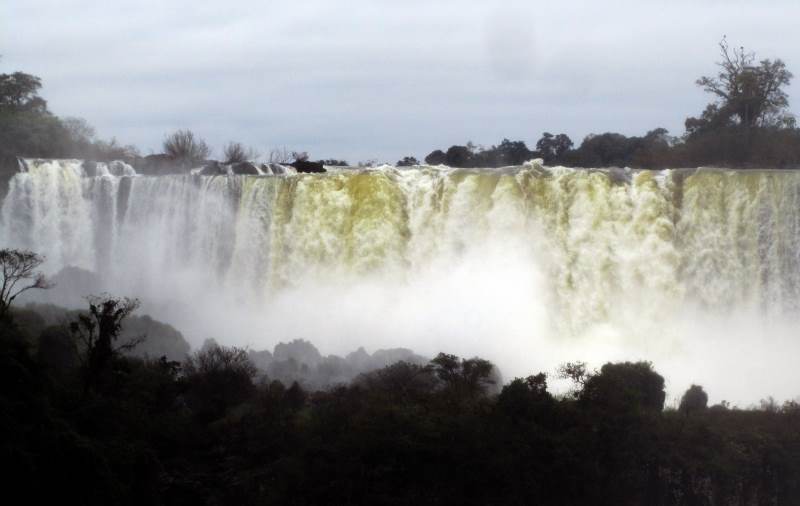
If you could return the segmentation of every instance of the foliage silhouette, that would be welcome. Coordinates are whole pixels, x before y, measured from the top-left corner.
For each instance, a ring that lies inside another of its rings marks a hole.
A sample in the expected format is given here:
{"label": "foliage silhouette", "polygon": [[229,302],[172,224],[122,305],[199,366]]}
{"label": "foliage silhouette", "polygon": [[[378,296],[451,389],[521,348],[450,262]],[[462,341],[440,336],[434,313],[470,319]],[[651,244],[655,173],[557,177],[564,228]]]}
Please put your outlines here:
{"label": "foliage silhouette", "polygon": [[11,249],[0,249],[0,274],[2,278],[0,286],[0,320],[4,321],[11,317],[10,309],[11,305],[18,296],[31,289],[46,289],[52,286],[43,273],[36,271],[44,261],[43,257],[31,251]]}

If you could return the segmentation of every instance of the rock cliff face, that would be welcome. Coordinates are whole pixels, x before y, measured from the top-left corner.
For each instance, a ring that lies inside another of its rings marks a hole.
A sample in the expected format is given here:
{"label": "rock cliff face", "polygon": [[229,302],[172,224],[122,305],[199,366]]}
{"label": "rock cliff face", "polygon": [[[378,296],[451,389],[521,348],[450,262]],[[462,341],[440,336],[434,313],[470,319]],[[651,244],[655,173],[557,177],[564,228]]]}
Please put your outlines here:
{"label": "rock cliff face", "polygon": [[186,165],[177,161],[165,154],[154,154],[143,157],[134,159],[131,164],[136,169],[137,173],[145,175],[157,175],[180,174],[185,173],[187,169]]}
{"label": "rock cliff face", "polygon": [[[323,173],[327,171],[321,162],[297,161],[290,164],[264,163],[257,165],[249,161],[230,163],[224,163],[217,160],[206,160],[195,162],[175,159],[165,154],[154,154],[141,157],[135,157],[118,161],[70,160],[82,165],[83,175],[87,177],[95,177],[105,174],[97,171],[97,166],[109,167],[111,175],[127,175],[117,173],[112,169],[118,165],[123,164],[133,168],[136,174],[148,176],[161,176],[193,174],[204,176],[229,175],[277,175],[301,173]],[[10,179],[21,171],[28,171],[27,162],[23,159],[0,160],[0,199],[7,192]]]}
{"label": "rock cliff face", "polygon": [[238,162],[229,165],[231,172],[235,175],[260,175],[261,171],[253,164],[249,162]]}

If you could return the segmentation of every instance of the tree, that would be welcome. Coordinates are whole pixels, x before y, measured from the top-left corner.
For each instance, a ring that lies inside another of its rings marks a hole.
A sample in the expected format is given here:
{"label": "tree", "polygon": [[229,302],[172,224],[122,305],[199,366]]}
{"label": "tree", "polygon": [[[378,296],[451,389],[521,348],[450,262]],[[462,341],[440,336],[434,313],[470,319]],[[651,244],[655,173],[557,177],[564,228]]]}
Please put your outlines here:
{"label": "tree", "polygon": [[499,408],[512,418],[521,420],[538,418],[546,414],[553,405],[553,398],[547,390],[547,376],[543,372],[526,378],[516,378],[503,388],[497,399]]}
{"label": "tree", "polygon": [[43,273],[37,271],[45,259],[37,254],[28,250],[2,249],[0,253],[0,269],[2,273],[2,285],[0,285],[0,321],[5,321],[11,318],[10,307],[13,302],[20,294],[32,289],[46,289],[52,286]]}
{"label": "tree", "polygon": [[0,74],[0,167],[8,171],[16,170],[17,163],[16,156],[37,157],[61,157],[69,155],[71,145],[68,134],[61,121],[47,110],[47,102],[38,95],[42,82],[38,77],[20,72],[9,74]]}
{"label": "tree", "polygon": [[346,160],[332,159],[322,159],[324,160],[320,160],[316,163],[319,163],[325,166],[334,166],[345,167],[349,165],[347,161]]}
{"label": "tree", "polygon": [[131,314],[139,307],[138,299],[118,298],[104,294],[88,297],[89,307],[88,313],[79,314],[77,320],[70,323],[70,331],[82,347],[82,360],[85,372],[85,389],[98,386],[101,379],[108,370],[114,357],[121,352],[131,350],[145,338],[136,338],[117,347],[113,345],[120,335],[123,320]]}
{"label": "tree", "polygon": [[478,154],[488,158],[486,165],[496,167],[501,166],[520,165],[533,157],[534,153],[530,151],[523,141],[514,141],[504,138],[498,146],[493,146],[491,149],[485,150]]}
{"label": "tree", "polygon": [[206,159],[210,156],[211,150],[204,140],[195,137],[194,133],[189,130],[177,130],[171,134],[167,135],[163,143],[164,152],[173,159],[185,163],[192,163],[202,161]]}
{"label": "tree", "polygon": [[369,391],[376,392],[381,398],[393,400],[393,402],[408,401],[414,399],[418,400],[423,398],[435,389],[436,381],[431,368],[422,366],[404,361],[400,361],[383,368],[360,374],[353,383]]}
{"label": "tree", "polygon": [[467,146],[461,146],[453,145],[447,151],[445,157],[445,164],[451,167],[461,168],[470,166],[473,155],[473,151]]}
{"label": "tree", "polygon": [[307,397],[306,393],[298,382],[294,381],[284,394],[284,403],[290,410],[295,411],[300,410],[305,404]]}
{"label": "tree", "polygon": [[16,170],[18,156],[48,158],[77,157],[98,160],[127,159],[139,154],[135,147],[121,145],[114,139],[107,141],[97,139],[94,128],[84,119],[72,117],[58,118],[47,109],[47,102],[38,94],[42,83],[38,77],[20,72],[9,74],[0,74],[0,169],[10,172]]}
{"label": "tree", "polygon": [[783,61],[779,59],[774,60],[764,59],[757,63],[754,53],[746,51],[743,47],[731,49],[725,37],[719,44],[721,59],[717,64],[720,68],[716,77],[703,76],[695,82],[706,91],[716,96],[717,101],[707,107],[700,118],[687,118],[686,123],[687,131],[691,134],[710,127],[734,125],[738,125],[748,129],[756,127],[782,127],[793,126],[795,122],[794,118],[788,111],[788,96],[784,88],[789,85],[793,76],[787,69]]}
{"label": "tree", "polygon": [[675,139],[670,136],[667,129],[661,127],[648,131],[643,138],[634,137],[630,138],[630,147],[633,151],[629,158],[630,166],[655,169],[668,167],[674,161],[671,150],[672,145],[675,144]]}
{"label": "tree", "polygon": [[537,151],[543,159],[545,163],[551,163],[559,159],[574,146],[573,141],[567,135],[562,133],[555,136],[548,132],[544,132],[541,138],[537,141],[536,148]]}
{"label": "tree", "polygon": [[77,364],[78,354],[74,339],[63,325],[56,325],[44,328],[39,337],[37,355],[39,362],[53,372],[57,374],[62,374],[70,370]]}
{"label": "tree", "polygon": [[441,150],[436,150],[428,154],[425,158],[425,163],[429,165],[440,165],[445,163],[447,158],[445,153]]}
{"label": "tree", "polygon": [[252,148],[248,148],[238,142],[229,142],[223,149],[223,155],[226,164],[244,162],[256,159],[258,157],[258,153]]}
{"label": "tree", "polygon": [[96,129],[88,123],[88,121],[83,118],[77,117],[66,117],[61,119],[62,124],[68,133],[73,144],[79,145],[84,144],[88,144],[92,142],[96,136]]}
{"label": "tree", "polygon": [[587,381],[591,375],[588,371],[586,362],[568,362],[563,364],[558,368],[557,375],[560,379],[567,379],[573,382],[572,396],[578,397],[585,386]]}
{"label": "tree", "polygon": [[481,358],[461,359],[454,355],[440,353],[431,361],[430,366],[435,374],[444,385],[446,390],[453,392],[460,396],[472,397],[486,394],[489,387],[495,384],[493,377],[494,365],[490,362]]}
{"label": "tree", "polygon": [[687,415],[703,411],[707,408],[708,402],[708,395],[701,386],[692,384],[684,394],[681,399],[679,407],[679,411]]}
{"label": "tree", "polygon": [[410,156],[407,156],[397,162],[395,166],[402,167],[414,166],[419,165],[419,164],[418,160],[414,157]]}
{"label": "tree", "polygon": [[625,362],[623,363],[607,363],[601,368],[600,372],[589,376],[579,397],[581,401],[591,406],[613,413],[661,411],[665,402],[664,378],[653,370],[650,362]]}
{"label": "tree", "polygon": [[578,165],[584,167],[606,167],[611,166],[624,167],[630,165],[633,155],[640,144],[641,138],[635,137],[630,137],[617,133],[608,132],[601,134],[590,134],[583,141],[581,145],[573,154]]}
{"label": "tree", "polygon": [[249,358],[246,350],[234,347],[225,347],[212,342],[193,355],[189,356],[183,364],[184,379],[187,386],[187,401],[198,417],[205,420],[214,420],[223,415],[228,407],[235,405],[250,397],[255,388],[252,381],[258,370]]}
{"label": "tree", "polygon": [[12,74],[0,74],[0,112],[33,112],[44,113],[47,109],[46,101],[37,94],[41,86],[41,80],[39,77],[20,72],[15,72]]}

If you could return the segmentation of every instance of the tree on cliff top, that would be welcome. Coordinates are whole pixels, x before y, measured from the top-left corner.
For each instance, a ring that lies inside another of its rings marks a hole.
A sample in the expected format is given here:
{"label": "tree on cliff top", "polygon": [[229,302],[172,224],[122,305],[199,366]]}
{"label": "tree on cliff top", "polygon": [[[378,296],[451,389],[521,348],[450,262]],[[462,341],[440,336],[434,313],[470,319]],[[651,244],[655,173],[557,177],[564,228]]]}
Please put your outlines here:
{"label": "tree on cliff top", "polygon": [[411,156],[407,156],[401,159],[402,160],[397,161],[395,165],[399,167],[406,167],[419,165],[419,162],[415,157]]}
{"label": "tree on cliff top", "polygon": [[198,137],[190,130],[178,130],[166,136],[163,142],[163,148],[165,153],[173,159],[185,163],[190,163],[202,161],[208,158],[211,153],[211,149],[204,140]]}
{"label": "tree on cliff top", "polygon": [[549,132],[544,132],[541,138],[537,141],[536,148],[537,151],[547,164],[557,161],[568,151],[573,147],[574,143],[567,135],[563,133],[555,135]]}
{"label": "tree on cliff top", "polygon": [[46,112],[47,108],[46,101],[40,97],[38,93],[41,86],[41,81],[39,77],[20,72],[15,72],[11,74],[0,74],[0,112]]}
{"label": "tree on cliff top", "polygon": [[259,156],[256,150],[251,147],[245,147],[241,142],[229,142],[223,149],[223,157],[226,163],[237,163],[255,160]]}
{"label": "tree on cliff top", "polygon": [[795,125],[794,117],[788,111],[788,96],[784,88],[789,85],[793,76],[787,69],[783,61],[779,59],[774,60],[764,59],[757,63],[755,54],[742,48],[731,48],[725,38],[719,43],[721,60],[717,64],[720,69],[716,77],[703,76],[695,82],[706,91],[716,96],[716,102],[709,104],[699,119],[693,117],[686,119],[686,129],[689,134],[715,128],[738,125],[747,129],[755,127],[790,127]]}

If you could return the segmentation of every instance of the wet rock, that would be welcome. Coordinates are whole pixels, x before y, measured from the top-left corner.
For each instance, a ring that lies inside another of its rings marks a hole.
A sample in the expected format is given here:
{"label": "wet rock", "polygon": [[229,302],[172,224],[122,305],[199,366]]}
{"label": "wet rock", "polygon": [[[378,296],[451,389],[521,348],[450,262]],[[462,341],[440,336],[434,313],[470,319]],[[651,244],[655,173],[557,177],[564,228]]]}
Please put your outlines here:
{"label": "wet rock", "polygon": [[[297,170],[292,166],[275,163],[271,163],[267,165],[271,171],[271,174],[276,175],[283,175],[296,174]],[[266,170],[263,172],[268,173]]]}
{"label": "wet rock", "polygon": [[607,172],[609,179],[612,183],[612,184],[621,185],[629,184],[631,182],[632,176],[630,169],[625,168],[621,168],[611,167]]}
{"label": "wet rock", "polygon": [[87,160],[83,162],[83,168],[84,172],[87,177],[93,177],[97,176],[97,162]]}
{"label": "wet rock", "polygon": [[253,164],[249,162],[238,162],[229,165],[231,173],[238,175],[258,175],[261,173],[257,167]]}
{"label": "wet rock", "polygon": [[164,154],[155,154],[131,160],[131,164],[138,173],[144,175],[155,175],[178,174],[184,173],[187,171],[184,165],[175,160],[168,155]]}
{"label": "wet rock", "polygon": [[217,161],[208,161],[202,167],[196,174],[203,176],[226,175],[228,174],[226,167],[222,164]]}

